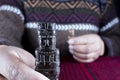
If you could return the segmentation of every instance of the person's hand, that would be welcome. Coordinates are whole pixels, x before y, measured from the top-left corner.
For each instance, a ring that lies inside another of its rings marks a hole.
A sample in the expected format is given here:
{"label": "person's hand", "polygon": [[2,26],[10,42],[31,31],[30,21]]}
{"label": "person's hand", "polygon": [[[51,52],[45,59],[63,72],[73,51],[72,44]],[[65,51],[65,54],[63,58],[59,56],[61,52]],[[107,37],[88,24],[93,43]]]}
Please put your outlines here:
{"label": "person's hand", "polygon": [[86,63],[95,61],[98,57],[103,55],[104,53],[104,43],[102,39],[96,34],[86,34],[88,35],[78,36],[80,37],[75,37],[71,38],[68,42],[69,46],[69,50],[71,54],[72,54],[74,59],[80,62],[85,62]]}
{"label": "person's hand", "polygon": [[9,46],[1,45],[0,48],[0,74],[4,75],[2,76],[0,76],[0,80],[50,80],[43,75],[39,73],[34,70],[35,66],[35,60],[33,56],[31,54],[24,50],[23,49],[11,46]]}

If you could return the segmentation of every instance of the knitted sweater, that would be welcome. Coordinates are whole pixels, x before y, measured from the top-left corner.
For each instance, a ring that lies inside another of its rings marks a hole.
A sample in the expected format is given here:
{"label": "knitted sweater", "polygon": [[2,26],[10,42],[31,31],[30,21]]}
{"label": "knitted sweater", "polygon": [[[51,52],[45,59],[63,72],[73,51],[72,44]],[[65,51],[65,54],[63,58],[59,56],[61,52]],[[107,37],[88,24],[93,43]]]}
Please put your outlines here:
{"label": "knitted sweater", "polygon": [[102,38],[104,42],[106,47],[105,52],[105,54],[111,56],[115,56],[120,55],[120,49],[119,51],[120,45],[120,41],[119,35],[120,37],[120,31],[119,20],[116,14],[112,0],[0,0],[0,43],[2,44],[11,45],[15,46],[22,47],[30,52],[34,54],[34,50],[38,47],[37,34],[36,28],[38,27],[38,23],[41,22],[45,22],[56,23],[57,37],[57,48],[59,48],[61,52],[61,54],[66,53],[68,53],[67,55],[69,54],[68,50],[68,45],[66,42],[71,34],[71,30],[74,30],[74,34],[75,36],[79,36],[91,33],[95,34],[99,34],[101,38]]}

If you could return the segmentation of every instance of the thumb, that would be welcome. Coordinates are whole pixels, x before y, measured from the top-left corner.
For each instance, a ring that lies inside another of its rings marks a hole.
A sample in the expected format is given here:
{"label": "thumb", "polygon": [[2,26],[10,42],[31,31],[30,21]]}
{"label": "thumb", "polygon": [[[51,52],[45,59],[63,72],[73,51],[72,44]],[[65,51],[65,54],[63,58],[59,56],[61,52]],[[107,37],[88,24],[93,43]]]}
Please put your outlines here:
{"label": "thumb", "polygon": [[11,52],[18,55],[18,58],[24,63],[30,67],[34,69],[35,69],[35,58],[32,56],[33,55],[23,49],[17,47],[11,46],[9,47],[11,51],[9,52]]}
{"label": "thumb", "polygon": [[1,63],[4,65],[0,66],[0,68],[1,74],[2,74],[9,80],[50,80],[48,78],[41,74],[37,72],[33,69],[29,67],[25,64],[19,60],[18,60],[13,57],[12,58],[12,59],[8,61],[7,59],[6,63],[4,60],[4,63],[0,62],[1,65]]}
{"label": "thumb", "polygon": [[41,74],[37,72],[33,69],[31,68],[26,64],[24,64],[26,63],[22,61],[16,53],[16,51],[13,51],[17,49],[15,47],[13,50],[12,52],[11,49],[11,48],[7,46],[1,46],[0,49],[0,65],[1,63],[0,68],[0,74],[1,74],[9,80],[49,80],[48,78]]}
{"label": "thumb", "polygon": [[17,68],[17,73],[18,71],[17,76],[14,77],[14,75],[12,79],[15,80],[50,80],[42,74],[41,74],[37,72],[31,68],[22,63],[18,64],[20,65],[19,68],[18,70]]}

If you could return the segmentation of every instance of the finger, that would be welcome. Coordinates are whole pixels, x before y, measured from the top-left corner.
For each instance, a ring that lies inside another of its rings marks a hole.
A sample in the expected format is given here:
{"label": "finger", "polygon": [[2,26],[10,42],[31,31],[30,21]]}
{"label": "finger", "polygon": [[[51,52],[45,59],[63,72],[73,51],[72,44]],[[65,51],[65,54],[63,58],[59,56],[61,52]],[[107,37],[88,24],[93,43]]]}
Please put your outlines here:
{"label": "finger", "polygon": [[22,62],[18,60],[13,57],[12,58],[12,59],[3,63],[5,64],[1,66],[0,67],[1,74],[2,74],[9,80],[48,80],[44,75],[40,74],[32,69],[33,68],[28,67],[27,65]]}
{"label": "finger", "polygon": [[0,65],[1,63],[0,68],[0,74],[4,75],[8,80],[48,80],[46,77],[41,74],[40,74],[32,69],[33,68],[28,67],[27,65],[23,63],[24,62],[20,60],[19,57],[15,57],[17,56],[11,53],[9,53],[9,50],[12,50],[8,47],[4,46],[0,46]]}
{"label": "finger", "polygon": [[85,54],[83,53],[78,53],[72,50],[69,51],[72,52],[73,55],[81,59],[85,59],[83,60],[88,59],[92,59],[90,58],[96,59],[99,55],[99,53],[94,52]]}
{"label": "finger", "polygon": [[103,56],[104,54],[105,49],[104,51],[105,47],[103,40],[101,44],[102,44],[102,49],[100,51],[100,56]]}
{"label": "finger", "polygon": [[[18,78],[16,80],[20,77],[19,76],[21,76],[21,77],[21,79],[19,80],[50,80],[48,78],[41,74],[32,69],[24,64],[20,63],[23,65],[20,65],[20,67],[18,71],[22,71],[18,73],[20,73],[18,76]],[[24,76],[22,76],[20,75],[22,75]]]}
{"label": "finger", "polygon": [[88,63],[95,61],[96,60],[92,58],[90,59],[84,59],[86,60],[82,59],[81,59],[75,56],[72,57],[79,62]]}
{"label": "finger", "polygon": [[79,53],[87,53],[96,52],[102,49],[100,48],[102,47],[92,44],[88,45],[69,45],[69,49],[71,49]]}
{"label": "finger", "polygon": [[22,49],[15,47],[11,46],[9,47],[11,51],[10,51],[13,55],[13,53],[18,55],[20,60],[24,62],[25,64],[34,69],[35,67],[35,58],[28,52]]}
{"label": "finger", "polygon": [[33,56],[28,52],[24,50],[17,47],[9,46],[4,45],[0,46],[0,51],[1,57],[6,56],[4,57],[10,56],[14,56],[18,58],[18,59],[22,61],[26,64],[32,68],[35,68],[35,60]]}
{"label": "finger", "polygon": [[[79,44],[83,45],[95,43],[94,42],[98,39],[88,35],[82,35],[84,36],[74,37],[68,40],[68,44],[76,44],[76,45],[78,44],[81,45]],[[94,38],[94,39],[93,40],[93,38]]]}
{"label": "finger", "polygon": [[69,49],[73,50],[79,53],[88,53],[97,51],[95,47],[91,45],[69,45]]}

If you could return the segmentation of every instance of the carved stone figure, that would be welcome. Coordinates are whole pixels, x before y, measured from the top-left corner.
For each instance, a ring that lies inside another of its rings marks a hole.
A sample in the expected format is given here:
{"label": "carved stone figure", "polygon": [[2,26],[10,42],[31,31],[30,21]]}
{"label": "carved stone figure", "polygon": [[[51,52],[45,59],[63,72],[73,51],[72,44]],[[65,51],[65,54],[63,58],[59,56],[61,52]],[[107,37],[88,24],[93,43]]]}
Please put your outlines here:
{"label": "carved stone figure", "polygon": [[36,56],[36,68],[35,70],[43,74],[49,78],[51,80],[58,80],[59,75],[60,71],[60,67],[59,66],[60,64],[59,51],[56,47],[56,38],[55,27],[54,29],[55,25],[54,23],[40,23],[38,27],[38,34],[39,48],[37,48],[35,52]]}

